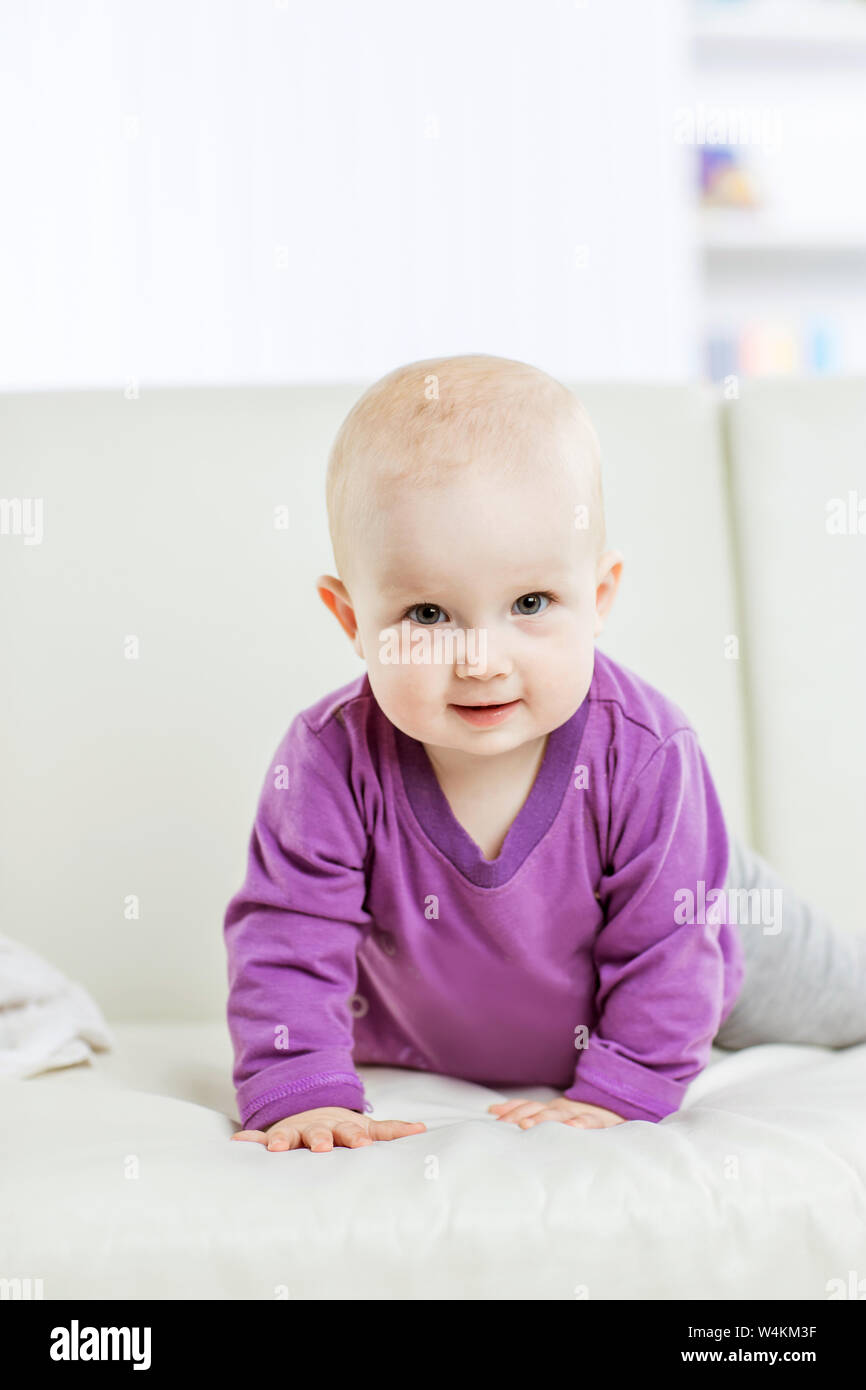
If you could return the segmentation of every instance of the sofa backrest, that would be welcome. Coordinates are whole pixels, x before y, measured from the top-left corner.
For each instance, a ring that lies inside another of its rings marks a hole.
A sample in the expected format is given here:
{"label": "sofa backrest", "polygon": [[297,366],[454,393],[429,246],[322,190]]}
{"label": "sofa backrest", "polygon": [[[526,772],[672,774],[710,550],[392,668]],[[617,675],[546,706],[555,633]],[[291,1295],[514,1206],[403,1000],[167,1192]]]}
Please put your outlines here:
{"label": "sofa backrest", "polygon": [[782,378],[743,385],[740,397],[726,406],[744,644],[744,692],[748,705],[755,844],[786,881],[846,930],[866,934],[866,577],[866,379],[850,377],[799,382]]}

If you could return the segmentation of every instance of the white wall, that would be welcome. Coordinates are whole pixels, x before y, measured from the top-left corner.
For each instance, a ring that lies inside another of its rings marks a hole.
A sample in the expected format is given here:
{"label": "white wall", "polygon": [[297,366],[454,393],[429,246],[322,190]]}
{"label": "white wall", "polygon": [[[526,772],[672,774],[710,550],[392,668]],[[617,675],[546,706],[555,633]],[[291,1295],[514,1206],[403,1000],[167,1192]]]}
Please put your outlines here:
{"label": "white wall", "polygon": [[3,220],[0,229],[0,391],[63,387],[372,379],[401,362],[446,352],[488,351],[525,358],[570,379],[672,379],[693,373],[693,253],[687,219],[686,151],[671,138],[671,119],[688,57],[683,0],[444,0],[433,7],[403,0],[319,0],[312,5],[290,0],[153,0],[149,3],[33,0],[0,10]]}

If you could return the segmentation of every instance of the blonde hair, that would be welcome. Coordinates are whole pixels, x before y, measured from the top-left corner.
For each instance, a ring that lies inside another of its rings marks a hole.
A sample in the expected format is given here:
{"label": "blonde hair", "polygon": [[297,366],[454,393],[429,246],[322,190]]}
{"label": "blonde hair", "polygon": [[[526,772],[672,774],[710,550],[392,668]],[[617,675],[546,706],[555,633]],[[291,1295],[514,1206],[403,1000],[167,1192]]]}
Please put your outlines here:
{"label": "blonde hair", "polygon": [[371,524],[382,487],[434,485],[454,471],[481,461],[492,463],[503,476],[530,471],[535,463],[551,462],[576,467],[581,479],[580,491],[595,560],[604,552],[605,536],[599,443],[590,419],[575,394],[546,373],[524,362],[487,355],[467,355],[427,359],[401,366],[379,379],[359,398],[342,423],[331,448],[326,475],[326,498],[329,526],[338,572],[347,587],[353,538]]}

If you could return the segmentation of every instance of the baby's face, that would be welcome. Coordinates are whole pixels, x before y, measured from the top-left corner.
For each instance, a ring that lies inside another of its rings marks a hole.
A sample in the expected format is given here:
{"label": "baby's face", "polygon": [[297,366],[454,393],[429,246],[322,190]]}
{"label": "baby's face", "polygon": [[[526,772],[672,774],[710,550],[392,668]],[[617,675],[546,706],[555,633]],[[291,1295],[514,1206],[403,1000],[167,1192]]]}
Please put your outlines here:
{"label": "baby's face", "polygon": [[[597,561],[592,554],[588,532],[575,528],[575,506],[584,502],[570,473],[539,468],[537,475],[504,479],[483,468],[472,468],[430,488],[400,487],[382,495],[374,534],[358,539],[347,609],[341,619],[352,636],[352,613],[357,627],[352,644],[367,663],[371,688],[385,715],[406,734],[429,746],[480,756],[500,755],[552,731],[570,718],[585,698],[592,679],[594,642],[618,584],[622,557],[612,551]],[[433,640],[435,627],[475,631],[481,664],[462,664],[460,648],[443,645],[437,662]],[[421,630],[433,659],[423,662],[392,659],[403,630],[410,638]],[[496,703],[507,707],[492,717],[467,714],[467,707]]]}

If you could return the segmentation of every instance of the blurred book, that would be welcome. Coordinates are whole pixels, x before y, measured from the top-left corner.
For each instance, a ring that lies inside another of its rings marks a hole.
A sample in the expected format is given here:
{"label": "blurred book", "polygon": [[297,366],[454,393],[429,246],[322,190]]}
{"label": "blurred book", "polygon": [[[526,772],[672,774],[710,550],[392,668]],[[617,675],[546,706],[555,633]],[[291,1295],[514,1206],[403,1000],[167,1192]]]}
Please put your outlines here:
{"label": "blurred book", "polygon": [[776,376],[794,373],[808,375],[825,374],[842,371],[844,364],[840,334],[828,320],[814,319],[796,327],[769,320],[750,321],[737,330],[719,329],[709,332],[705,340],[704,355],[706,375],[714,382],[720,382],[731,376]]}
{"label": "blurred book", "polygon": [[699,149],[699,180],[701,205],[705,207],[753,208],[759,206],[760,200],[755,179],[741,150],[733,146],[713,145],[702,145]]}

